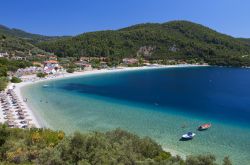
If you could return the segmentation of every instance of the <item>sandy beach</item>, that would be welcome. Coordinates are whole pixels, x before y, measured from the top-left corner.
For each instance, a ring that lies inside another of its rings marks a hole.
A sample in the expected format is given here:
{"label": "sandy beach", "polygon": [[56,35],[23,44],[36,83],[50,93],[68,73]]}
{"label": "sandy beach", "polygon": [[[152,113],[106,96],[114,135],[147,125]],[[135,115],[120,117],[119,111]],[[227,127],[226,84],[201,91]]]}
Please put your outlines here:
{"label": "sandy beach", "polygon": [[59,79],[76,77],[80,76],[97,74],[101,74],[115,72],[134,71],[138,70],[166,68],[170,68],[187,67],[193,67],[208,66],[206,65],[192,65],[186,64],[188,65],[161,65],[138,67],[123,67],[112,69],[107,69],[95,70],[78,72],[70,73],[61,73],[56,75],[52,75],[45,78],[37,78],[36,75],[31,75],[22,77],[23,81],[23,82],[16,84],[10,84],[8,88],[13,88],[13,85],[15,85],[15,87],[13,90],[16,94],[26,110],[29,116],[32,120],[31,122],[35,127],[40,128],[42,127],[42,124],[40,124],[37,116],[35,116],[34,111],[28,106],[27,102],[23,101],[25,100],[25,96],[22,95],[21,90],[22,87],[36,83],[41,82]]}

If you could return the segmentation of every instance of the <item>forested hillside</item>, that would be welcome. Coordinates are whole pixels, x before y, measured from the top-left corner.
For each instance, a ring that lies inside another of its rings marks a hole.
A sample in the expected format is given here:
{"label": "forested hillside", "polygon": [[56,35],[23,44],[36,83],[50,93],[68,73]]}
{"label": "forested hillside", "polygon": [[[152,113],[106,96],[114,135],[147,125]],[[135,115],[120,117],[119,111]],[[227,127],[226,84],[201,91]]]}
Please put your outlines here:
{"label": "forested hillside", "polygon": [[42,50],[33,44],[38,43],[43,41],[47,41],[60,38],[62,37],[45,36],[36,34],[29,33],[18,29],[12,29],[2,25],[0,25],[0,52],[7,52],[12,55],[23,55],[36,54],[40,53],[45,54],[46,52]]}
{"label": "forested hillside", "polygon": [[19,29],[6,27],[7,26],[0,25],[0,34],[14,37],[21,38],[34,44],[35,43],[37,43],[43,41],[47,41],[60,38],[61,37],[55,36],[47,36],[36,34],[29,33]]}
{"label": "forested hillside", "polygon": [[24,55],[28,55],[30,53],[36,54],[37,53],[44,53],[44,51],[37,47],[25,40],[24,39],[11,36],[7,35],[0,34],[0,52],[8,52],[10,54]]}
{"label": "forested hillside", "polygon": [[32,53],[33,54],[51,52],[61,57],[97,56],[110,57],[113,59],[121,59],[125,57],[132,57],[143,58],[149,60],[161,60],[165,61],[172,60],[178,60],[198,62],[205,62],[212,65],[231,66],[250,66],[250,39],[235,38],[217,32],[213,30],[198,24],[186,21],[173,21],[161,24],[153,23],[141,24],[118,30],[101,31],[86,33],[73,37],[51,37],[28,33],[21,30],[8,28],[4,26],[0,26],[0,51],[5,52],[20,52],[24,54]]}
{"label": "forested hillside", "polygon": [[141,24],[118,30],[110,31],[102,31],[87,33],[73,37],[38,43],[37,46],[46,51],[53,52],[62,57],[73,56],[108,56],[121,58],[126,57],[142,57],[151,60],[155,59],[172,60],[178,59],[183,60],[195,59],[197,61],[203,61],[213,65],[250,66],[250,43],[240,39],[234,38],[230,36],[222,34],[201,25],[185,21],[174,21],[161,24]]}

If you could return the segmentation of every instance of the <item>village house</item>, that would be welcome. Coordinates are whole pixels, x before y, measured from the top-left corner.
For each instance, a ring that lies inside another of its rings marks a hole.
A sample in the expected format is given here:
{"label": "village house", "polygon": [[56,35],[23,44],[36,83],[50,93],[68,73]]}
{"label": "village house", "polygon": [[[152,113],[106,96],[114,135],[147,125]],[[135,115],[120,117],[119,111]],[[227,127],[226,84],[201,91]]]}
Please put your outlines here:
{"label": "village house", "polygon": [[37,54],[36,57],[39,58],[45,59],[46,57],[46,55],[41,54]]}
{"label": "village house", "polygon": [[22,77],[20,76],[35,74],[43,71],[43,68],[42,67],[30,66],[32,67],[22,68],[18,69],[15,73],[14,75],[17,77]]}
{"label": "village house", "polygon": [[138,62],[138,59],[132,58],[125,58],[121,61],[123,61],[123,63],[127,65],[138,64],[139,60]]}
{"label": "village house", "polygon": [[59,65],[57,60],[47,60],[49,61],[45,61],[44,64],[44,73],[51,74],[52,74],[56,73],[60,66]]}
{"label": "village house", "polygon": [[78,61],[84,62],[82,61],[90,62],[90,57],[80,57],[80,60]]}
{"label": "village house", "polygon": [[107,59],[107,57],[89,57],[83,56],[85,57],[80,57],[80,60],[78,61],[85,61],[89,62],[93,60],[106,61]]}
{"label": "village house", "polygon": [[12,60],[27,60],[27,57],[15,56],[11,57]]}
{"label": "village house", "polygon": [[85,61],[78,61],[73,64],[77,65],[80,69],[81,67],[81,70],[83,70],[87,71],[88,69],[88,71],[91,70],[92,70],[92,66],[89,62]]}
{"label": "village house", "polygon": [[102,61],[101,63],[100,61],[100,69],[104,69],[108,68],[107,62]]}
{"label": "village house", "polygon": [[43,64],[39,62],[33,62],[31,63],[35,66],[43,67]]}
{"label": "village house", "polygon": [[57,56],[55,55],[50,55],[49,58],[49,60],[57,60]]}
{"label": "village house", "polygon": [[2,57],[9,58],[9,54],[6,52],[0,52],[0,57]]}

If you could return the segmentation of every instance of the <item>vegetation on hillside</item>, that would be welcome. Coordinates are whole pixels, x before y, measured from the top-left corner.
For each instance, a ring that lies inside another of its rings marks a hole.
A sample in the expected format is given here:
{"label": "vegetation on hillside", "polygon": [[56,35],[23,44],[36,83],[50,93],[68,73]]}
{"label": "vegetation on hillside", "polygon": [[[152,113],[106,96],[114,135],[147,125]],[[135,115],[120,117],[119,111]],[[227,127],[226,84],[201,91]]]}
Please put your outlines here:
{"label": "vegetation on hillside", "polygon": [[36,34],[29,33],[19,29],[6,27],[7,26],[0,25],[0,34],[1,34],[14,37],[21,38],[34,44],[35,43],[41,42],[43,41],[47,41],[55,39],[62,38],[58,36],[47,36]]}
{"label": "vegetation on hillside", "polygon": [[158,24],[142,24],[114,31],[103,31],[87,33],[73,37],[64,39],[60,39],[46,42],[42,42],[36,45],[45,51],[52,52],[62,57],[75,56],[103,56],[116,58],[120,59],[126,57],[142,57],[149,60],[194,60],[197,62],[206,62],[213,65],[250,66],[250,43],[243,40],[231,37],[217,32],[201,25],[185,21],[173,21],[168,23]]}
{"label": "vegetation on hillside", "polygon": [[[178,157],[171,156],[170,153],[164,151],[158,144],[148,137],[142,138],[130,133],[118,129],[110,132],[102,133],[98,132],[86,133],[87,134],[76,133],[70,136],[65,136],[64,132],[45,129],[12,129],[8,128],[4,125],[0,125],[0,160],[2,164],[39,164],[54,165],[77,164],[87,165],[94,164],[98,165],[113,164],[121,164],[131,165],[140,164],[184,165],[215,165],[215,156],[209,155],[191,156],[184,160],[177,156]],[[230,163],[227,158],[227,163]]]}
{"label": "vegetation on hillside", "polygon": [[5,76],[7,75],[7,71],[13,71],[13,72],[19,69],[20,68],[25,68],[33,65],[32,64],[32,63],[27,61],[15,60],[9,60],[5,58],[0,58],[0,70],[3,70],[3,72],[0,71],[0,76]]}
{"label": "vegetation on hillside", "polygon": [[8,80],[7,77],[0,77],[0,91],[2,91],[6,88],[8,84]]}
{"label": "vegetation on hillside", "polygon": [[[8,71],[10,71],[14,72],[20,68],[24,68],[28,67],[32,65],[30,62],[25,61],[13,60],[9,60],[5,58],[0,58],[0,91],[1,91],[5,89],[7,85],[9,80],[8,81],[7,74],[8,76]],[[15,78],[11,81],[16,82],[20,82],[20,80]]]}
{"label": "vegetation on hillside", "polygon": [[0,52],[6,52],[12,55],[24,56],[28,56],[30,55],[42,53],[43,54],[46,52],[42,50],[30,43],[23,39],[11,36],[10,36],[3,34],[0,33]]}
{"label": "vegetation on hillside", "polygon": [[16,77],[12,77],[10,81],[13,83],[21,83],[22,81],[20,78]]}
{"label": "vegetation on hillside", "polygon": [[[60,38],[60,37],[37,35],[39,34],[33,34],[17,29],[12,29],[2,25],[0,25],[0,52],[7,52],[12,55],[25,56],[33,55],[38,54],[46,54],[46,52],[40,49],[34,45],[34,44],[39,42],[52,40],[55,39]],[[64,38],[66,37],[61,37]]]}
{"label": "vegetation on hillside", "polygon": [[186,21],[172,21],[167,23],[159,24],[155,23],[141,24],[118,30],[111,31],[102,31],[86,33],[73,37],[51,37],[28,33],[21,30],[8,28],[4,26],[0,26],[0,51],[6,51],[15,54],[21,54],[28,55],[51,52],[56,54],[60,57],[98,56],[108,57],[114,61],[119,61],[125,57],[132,57],[141,58],[149,60],[161,60],[163,64],[175,60],[190,62],[195,62],[202,63],[206,62],[212,65],[231,66],[250,66],[250,44],[249,39],[235,38],[217,32],[201,25]]}
{"label": "vegetation on hillside", "polygon": [[43,78],[48,74],[40,72],[35,75],[40,78]]}

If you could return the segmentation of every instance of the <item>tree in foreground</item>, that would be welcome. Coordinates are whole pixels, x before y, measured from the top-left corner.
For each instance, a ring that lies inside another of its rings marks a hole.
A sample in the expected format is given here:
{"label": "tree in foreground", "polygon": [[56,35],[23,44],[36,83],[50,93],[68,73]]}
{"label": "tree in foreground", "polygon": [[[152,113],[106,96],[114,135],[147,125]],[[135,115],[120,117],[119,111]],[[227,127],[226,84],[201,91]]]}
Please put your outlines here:
{"label": "tree in foreground", "polygon": [[[115,164],[124,165],[215,165],[215,157],[211,155],[206,155],[190,156],[185,160],[178,156],[173,156],[169,153],[164,151],[161,146],[148,137],[143,138],[125,131],[119,129],[103,133],[97,132],[83,133],[76,133],[67,137],[62,131],[54,131],[47,129],[20,129],[16,128],[12,129],[8,128],[4,125],[0,125],[0,164],[21,164],[56,165],[69,165],[73,164],[82,165],[117,165]],[[229,159],[225,157],[223,165],[231,165]]]}
{"label": "tree in foreground", "polygon": [[16,77],[12,77],[12,79],[10,81],[13,83],[19,83],[23,81],[20,79],[21,78]]}

